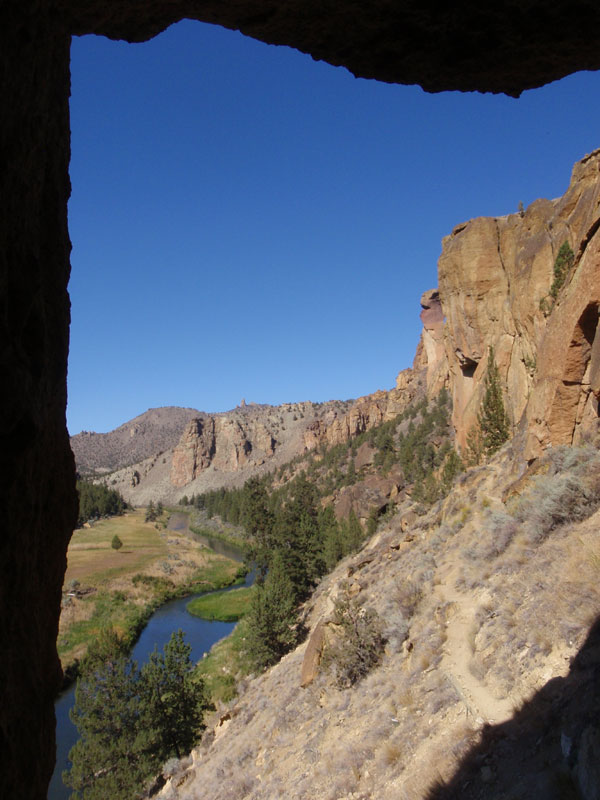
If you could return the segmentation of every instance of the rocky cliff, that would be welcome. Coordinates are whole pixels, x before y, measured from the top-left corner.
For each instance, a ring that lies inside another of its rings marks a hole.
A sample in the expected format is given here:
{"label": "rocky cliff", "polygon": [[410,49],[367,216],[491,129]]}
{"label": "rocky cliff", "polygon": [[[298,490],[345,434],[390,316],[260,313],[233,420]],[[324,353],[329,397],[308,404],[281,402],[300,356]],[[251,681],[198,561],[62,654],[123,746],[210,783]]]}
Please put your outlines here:
{"label": "rocky cliff", "polygon": [[[417,359],[427,372],[428,393],[434,393],[447,381],[453,398],[453,419],[459,445],[464,446],[469,429],[475,424],[482,399],[489,349],[493,347],[503,384],[506,408],[514,430],[527,430],[526,458],[537,457],[548,445],[576,442],[597,418],[597,401],[600,390],[598,343],[594,346],[600,303],[600,266],[598,228],[600,221],[600,151],[593,152],[575,165],[569,187],[561,199],[536,201],[520,213],[494,218],[478,218],[457,226],[444,240],[438,266],[439,288],[422,297],[424,330]],[[550,294],[555,260],[564,241],[574,252],[574,263],[554,301]]]}

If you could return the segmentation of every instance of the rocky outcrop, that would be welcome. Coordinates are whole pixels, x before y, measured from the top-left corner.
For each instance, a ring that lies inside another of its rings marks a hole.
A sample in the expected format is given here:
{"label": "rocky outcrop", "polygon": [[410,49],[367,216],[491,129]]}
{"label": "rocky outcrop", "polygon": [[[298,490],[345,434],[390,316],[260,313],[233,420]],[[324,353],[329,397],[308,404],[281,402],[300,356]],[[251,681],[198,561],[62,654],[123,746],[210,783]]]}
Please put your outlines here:
{"label": "rocky outcrop", "polygon": [[[514,430],[525,414],[531,433],[527,452],[531,458],[548,445],[573,441],[578,425],[595,417],[597,381],[592,348],[600,303],[598,245],[597,241],[600,152],[596,152],[576,164],[570,185],[564,197],[555,201],[539,200],[520,213],[498,218],[478,218],[458,226],[444,240],[439,265],[439,293],[445,321],[443,339],[453,401],[453,420],[459,442],[463,447],[481,404],[489,348],[493,346],[503,385],[507,410]],[[575,265],[551,312],[543,309],[553,278],[553,267],[559,248],[566,240],[576,254]],[[428,386],[433,379],[428,372]]]}
{"label": "rocky outcrop", "polygon": [[211,466],[216,470],[227,472],[236,471],[244,467],[262,463],[274,454],[277,442],[273,434],[261,421],[254,419],[244,422],[228,416],[208,416],[192,419],[173,452],[171,474],[171,482],[173,486],[180,488],[189,484],[204,470]]}
{"label": "rocky outcrop", "polygon": [[600,18],[596,5],[587,1],[576,10],[561,0],[550,3],[521,5],[517,15],[512,3],[496,2],[492,13],[481,13],[480,7],[466,2],[457,8],[441,6],[429,0],[406,0],[398,4],[375,0],[367,4],[344,2],[324,6],[317,0],[288,0],[284,5],[276,0],[238,0],[233,4],[208,0],[155,0],[151,4],[138,0],[114,2],[60,0],[56,3],[70,31],[79,35],[94,33],[131,41],[147,40],[182,18],[198,19],[227,27],[272,44],[287,45],[338,66],[346,66],[354,75],[396,83],[419,84],[429,92],[452,89],[503,92],[517,96],[525,89],[539,86],[577,70],[600,68],[595,32]]}
{"label": "rocky outcrop", "polygon": [[551,312],[538,349],[536,380],[524,420],[527,437],[525,456],[530,459],[536,457],[549,445],[576,443],[598,424],[598,402],[600,398],[600,339],[597,335],[600,304],[600,158],[599,149],[575,165],[569,189],[556,206],[556,216],[568,230],[568,239],[575,254],[574,264]]}
{"label": "rocky outcrop", "polygon": [[406,386],[406,372],[425,372],[425,382],[428,396],[435,396],[448,382],[448,364],[444,344],[444,326],[445,318],[439,291],[437,288],[423,293],[420,302],[422,310],[420,316],[423,328],[413,363],[413,370],[400,372],[396,381],[396,388],[403,390]]}
{"label": "rocky outcrop", "polygon": [[378,514],[384,511],[390,503],[399,502],[400,498],[399,488],[405,485],[404,477],[400,474],[385,477],[377,475],[373,475],[351,486],[345,487],[338,491],[333,499],[333,508],[338,519],[344,519],[348,517],[351,511],[355,512],[359,519],[365,524],[368,520],[370,513],[374,511]]}
{"label": "rocky outcrop", "polygon": [[329,415],[313,422],[304,433],[304,446],[306,450],[312,450],[322,444],[329,446],[340,444],[391,419],[400,414],[418,397],[424,395],[422,376],[418,370],[406,369],[398,376],[396,388],[389,391],[381,390],[356,400],[348,411],[341,413],[335,410]]}

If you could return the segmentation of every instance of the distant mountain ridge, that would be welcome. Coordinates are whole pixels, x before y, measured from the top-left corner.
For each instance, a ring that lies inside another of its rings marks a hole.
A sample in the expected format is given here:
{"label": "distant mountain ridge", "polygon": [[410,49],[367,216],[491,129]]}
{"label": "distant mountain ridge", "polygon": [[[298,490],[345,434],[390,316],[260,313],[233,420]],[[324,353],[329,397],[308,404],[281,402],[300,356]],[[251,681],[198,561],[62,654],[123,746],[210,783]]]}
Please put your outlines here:
{"label": "distant mountain ridge", "polygon": [[74,454],[78,471],[82,474],[99,473],[107,473],[134,464],[160,452],[170,449],[176,445],[189,421],[202,413],[194,409],[175,407],[161,407],[151,409],[107,433],[99,433],[84,431],[70,438],[71,447]]}

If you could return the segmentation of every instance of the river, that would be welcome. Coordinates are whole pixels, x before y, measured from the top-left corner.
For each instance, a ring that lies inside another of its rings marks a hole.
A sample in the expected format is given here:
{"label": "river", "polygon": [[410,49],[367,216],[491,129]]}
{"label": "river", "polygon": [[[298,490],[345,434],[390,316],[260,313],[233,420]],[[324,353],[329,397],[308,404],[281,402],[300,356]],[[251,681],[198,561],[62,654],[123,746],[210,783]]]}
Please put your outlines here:
{"label": "river", "polygon": [[[193,662],[199,661],[209,651],[213,644],[230,634],[236,624],[204,620],[187,613],[186,607],[190,600],[201,595],[197,594],[167,602],[157,610],[150,619],[133,649],[131,656],[140,665],[145,662],[156,647],[161,651],[175,630],[182,629],[186,635],[186,642],[192,646],[191,658]],[[69,718],[69,712],[74,703],[74,685],[60,695],[55,703],[57,754],[55,770],[48,791],[48,800],[68,800],[72,791],[62,782],[62,772],[71,766],[67,756],[77,740],[77,730]],[[194,536],[214,551],[240,562],[244,561],[241,552],[230,544],[211,537]],[[182,513],[174,513],[169,520],[169,529],[176,530],[187,529],[188,522],[187,515]],[[245,585],[250,586],[254,578],[254,573],[249,573],[246,578]]]}

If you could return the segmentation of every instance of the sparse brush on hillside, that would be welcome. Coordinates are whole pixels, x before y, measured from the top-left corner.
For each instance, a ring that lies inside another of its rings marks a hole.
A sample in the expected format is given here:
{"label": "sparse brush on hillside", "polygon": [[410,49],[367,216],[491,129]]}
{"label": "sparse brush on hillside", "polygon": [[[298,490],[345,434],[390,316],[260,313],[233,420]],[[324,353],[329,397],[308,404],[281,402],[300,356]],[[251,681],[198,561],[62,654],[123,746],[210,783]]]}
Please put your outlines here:
{"label": "sparse brush on hillside", "polygon": [[548,474],[535,477],[529,490],[513,504],[512,514],[516,520],[522,523],[525,534],[529,542],[538,543],[544,540],[553,529],[567,522],[582,520],[591,515],[600,505],[600,455],[596,449],[589,446],[575,448],[558,447],[548,451],[549,469]]}

